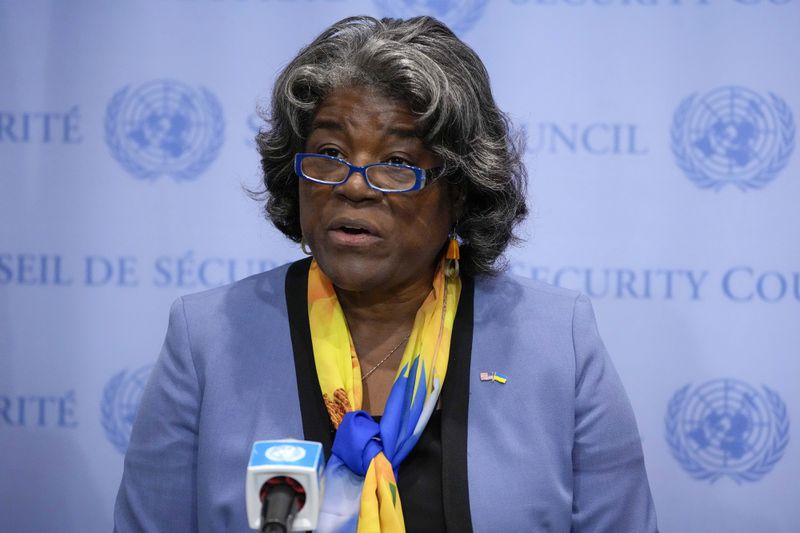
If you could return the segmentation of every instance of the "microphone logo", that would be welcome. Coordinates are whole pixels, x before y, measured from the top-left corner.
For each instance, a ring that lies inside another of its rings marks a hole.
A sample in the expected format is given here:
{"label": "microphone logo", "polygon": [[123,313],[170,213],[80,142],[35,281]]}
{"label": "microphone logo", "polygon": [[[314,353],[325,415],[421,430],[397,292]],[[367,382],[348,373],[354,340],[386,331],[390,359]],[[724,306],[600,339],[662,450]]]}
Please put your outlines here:
{"label": "microphone logo", "polygon": [[280,463],[287,462],[291,463],[299,461],[306,456],[306,451],[303,447],[287,444],[275,446],[266,449],[265,456],[271,461]]}
{"label": "microphone logo", "polygon": [[262,530],[262,526],[279,524],[284,527],[283,531],[307,531],[317,529],[320,508],[323,497],[323,472],[325,460],[321,443],[291,439],[257,441],[253,445],[247,470],[245,492],[248,521],[251,528]]}

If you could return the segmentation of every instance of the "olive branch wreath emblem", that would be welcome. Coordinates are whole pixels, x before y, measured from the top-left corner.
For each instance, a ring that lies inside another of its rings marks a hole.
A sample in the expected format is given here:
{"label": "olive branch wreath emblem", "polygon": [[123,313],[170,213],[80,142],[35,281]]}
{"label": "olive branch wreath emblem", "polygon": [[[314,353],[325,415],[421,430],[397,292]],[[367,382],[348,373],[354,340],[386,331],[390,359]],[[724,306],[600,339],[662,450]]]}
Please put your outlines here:
{"label": "olive branch wreath emblem", "polygon": [[[482,15],[489,0],[461,0],[456,7],[459,17],[455,17],[451,19],[445,15],[438,13],[427,13],[445,21],[452,30],[456,33],[462,33],[468,31]],[[407,0],[403,2],[397,2],[393,0],[374,0],[374,2],[380,10],[391,16],[399,16],[403,18],[424,14],[420,6],[416,6],[416,2],[410,2]],[[405,4],[408,6],[403,10],[397,8],[397,4]]]}
{"label": "olive branch wreath emblem", "polygon": [[117,411],[118,402],[119,396],[124,387],[127,378],[145,372],[149,373],[152,368],[151,364],[129,374],[126,370],[120,371],[111,378],[104,389],[100,407],[101,415],[101,424],[109,441],[122,455],[126,452],[129,442],[129,437],[130,427],[124,427],[124,422],[120,422]]}
{"label": "olive branch wreath emblem", "polygon": [[778,173],[784,169],[789,160],[794,148],[795,134],[795,126],[791,110],[785,101],[773,93],[769,93],[770,102],[776,114],[780,129],[778,133],[779,143],[765,168],[749,179],[735,181],[715,179],[696,164],[690,155],[685,136],[685,124],[688,117],[693,108],[697,94],[695,92],[683,100],[675,112],[671,129],[671,148],[677,164],[695,185],[703,189],[712,189],[718,191],[728,184],[734,184],[742,190],[753,189],[761,189],[776,177]]}
{"label": "olive branch wreath emblem", "polygon": [[116,92],[111,99],[106,109],[106,116],[104,125],[106,142],[113,156],[122,166],[128,172],[138,178],[152,180],[164,174],[170,175],[178,181],[187,181],[195,178],[207,169],[217,157],[223,144],[225,123],[222,108],[218,100],[211,92],[204,88],[199,89],[212,126],[209,139],[206,146],[199,150],[198,157],[188,166],[179,170],[167,171],[157,168],[150,168],[144,165],[133,156],[124,144],[124,138],[119,119],[120,112],[128,96],[130,84]]}
{"label": "olive branch wreath emblem", "polygon": [[128,445],[128,437],[118,423],[115,413],[116,398],[125,378],[126,371],[123,370],[113,376],[104,389],[103,394],[103,399],[101,403],[101,423],[108,439],[120,453],[125,453]]}
{"label": "olive branch wreath emblem", "polygon": [[743,481],[755,482],[772,470],[775,465],[782,457],[787,447],[789,440],[789,420],[785,403],[776,392],[765,386],[763,388],[773,419],[773,433],[771,442],[763,449],[761,457],[746,469],[736,472],[722,472],[708,468],[693,458],[681,439],[679,428],[680,422],[679,418],[689,391],[690,383],[677,390],[669,402],[665,421],[666,439],[673,456],[684,469],[694,478],[700,480],[706,480],[713,483],[725,475],[731,478],[740,485]]}

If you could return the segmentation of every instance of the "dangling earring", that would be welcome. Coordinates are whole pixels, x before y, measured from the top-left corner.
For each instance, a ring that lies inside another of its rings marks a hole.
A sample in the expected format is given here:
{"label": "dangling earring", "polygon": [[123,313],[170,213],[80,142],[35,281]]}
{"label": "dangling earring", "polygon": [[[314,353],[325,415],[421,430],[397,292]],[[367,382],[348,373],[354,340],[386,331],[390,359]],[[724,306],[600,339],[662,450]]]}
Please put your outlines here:
{"label": "dangling earring", "polygon": [[306,241],[304,235],[301,239],[300,246],[303,253],[308,256],[312,256],[313,254]]}
{"label": "dangling earring", "polygon": [[446,256],[445,275],[450,278],[458,277],[459,271],[460,248],[456,233],[454,228],[449,235],[450,239]]}

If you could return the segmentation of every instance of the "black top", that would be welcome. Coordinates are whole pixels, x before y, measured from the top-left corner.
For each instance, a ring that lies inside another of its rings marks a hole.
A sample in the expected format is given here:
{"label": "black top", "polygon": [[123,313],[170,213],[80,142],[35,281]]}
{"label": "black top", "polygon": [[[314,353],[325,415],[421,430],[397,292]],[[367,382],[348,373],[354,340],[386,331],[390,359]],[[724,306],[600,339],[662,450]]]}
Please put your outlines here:
{"label": "black top", "polygon": [[[452,335],[447,376],[441,396],[441,411],[435,411],[415,447],[398,469],[398,487],[402,502],[406,529],[413,532],[472,531],[467,478],[467,430],[468,384],[472,341],[474,281],[462,275],[462,289]],[[307,291],[308,270],[311,260],[306,259],[290,265],[286,280],[286,298],[295,363],[299,399],[305,439],[321,443],[328,459],[335,433],[324,405],[315,366],[308,318]]]}
{"label": "black top", "polygon": [[[415,533],[439,533],[446,531],[442,487],[442,447],[441,428],[442,420],[441,411],[436,410],[431,416],[416,445],[399,467],[397,483],[402,505],[406,530]],[[381,417],[374,416],[375,421],[379,422]]]}

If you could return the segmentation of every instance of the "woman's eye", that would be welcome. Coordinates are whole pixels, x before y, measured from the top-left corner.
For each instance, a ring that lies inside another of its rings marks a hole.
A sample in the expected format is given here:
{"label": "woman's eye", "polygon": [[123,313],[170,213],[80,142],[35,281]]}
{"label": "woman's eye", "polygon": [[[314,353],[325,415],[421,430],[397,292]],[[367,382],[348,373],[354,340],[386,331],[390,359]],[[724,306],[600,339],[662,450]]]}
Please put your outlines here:
{"label": "woman's eye", "polygon": [[402,157],[397,156],[393,156],[393,157],[388,158],[385,162],[392,164],[397,164],[409,166],[414,166],[413,163],[406,159]]}
{"label": "woman's eye", "polygon": [[320,154],[340,159],[344,159],[343,155],[342,154],[338,149],[332,148],[323,148],[319,150]]}

